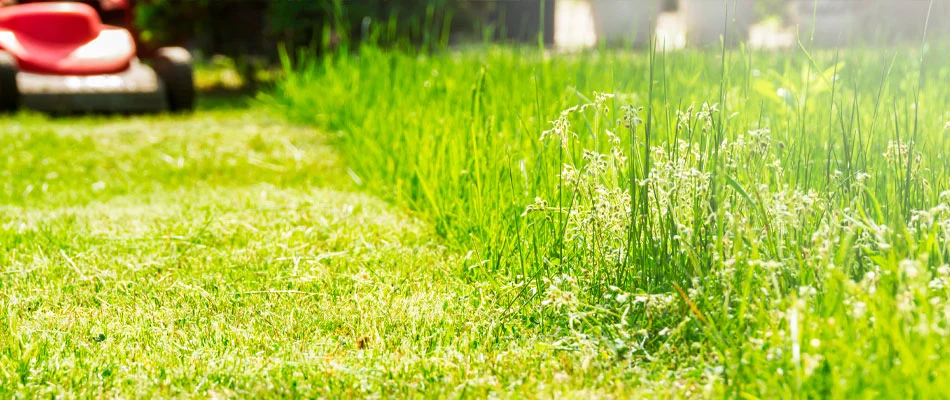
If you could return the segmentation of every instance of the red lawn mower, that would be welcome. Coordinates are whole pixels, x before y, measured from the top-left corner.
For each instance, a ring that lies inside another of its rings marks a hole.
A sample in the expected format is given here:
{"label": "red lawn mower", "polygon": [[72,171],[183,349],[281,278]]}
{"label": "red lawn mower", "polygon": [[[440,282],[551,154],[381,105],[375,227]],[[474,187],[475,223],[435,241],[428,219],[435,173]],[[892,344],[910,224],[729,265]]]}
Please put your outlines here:
{"label": "red lawn mower", "polygon": [[[186,49],[179,47],[160,48],[153,52],[147,65],[139,59],[135,37],[131,31],[132,10],[128,0],[88,0],[84,2],[37,2],[8,6],[0,5],[0,112],[13,111],[20,107],[49,112],[118,112],[187,111],[193,109],[195,96],[191,55]],[[103,24],[103,18],[114,25]]]}

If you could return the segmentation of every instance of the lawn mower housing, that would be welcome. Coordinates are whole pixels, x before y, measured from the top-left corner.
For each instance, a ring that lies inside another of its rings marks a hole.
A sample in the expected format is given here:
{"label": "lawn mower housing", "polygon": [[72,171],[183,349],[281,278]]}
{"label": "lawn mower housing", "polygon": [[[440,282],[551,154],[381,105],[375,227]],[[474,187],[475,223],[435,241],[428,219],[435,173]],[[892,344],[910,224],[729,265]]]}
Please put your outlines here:
{"label": "lawn mower housing", "polygon": [[103,24],[96,9],[87,4],[76,2],[42,2],[0,7],[0,111],[13,111],[20,107],[50,112],[113,112],[186,111],[195,107],[191,54],[183,47],[159,48],[148,66],[138,59],[134,37],[126,28]]}

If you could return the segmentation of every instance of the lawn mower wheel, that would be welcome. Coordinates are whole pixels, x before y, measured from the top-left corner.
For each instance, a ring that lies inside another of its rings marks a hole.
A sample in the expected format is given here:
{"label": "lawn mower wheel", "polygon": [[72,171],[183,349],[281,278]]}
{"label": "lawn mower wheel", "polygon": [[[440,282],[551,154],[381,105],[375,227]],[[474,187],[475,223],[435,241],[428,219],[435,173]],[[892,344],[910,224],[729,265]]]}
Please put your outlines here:
{"label": "lawn mower wheel", "polygon": [[190,111],[194,109],[195,97],[193,74],[192,58],[188,50],[180,47],[167,47],[158,49],[152,64],[155,71],[164,84],[168,101],[169,111]]}
{"label": "lawn mower wheel", "polygon": [[0,51],[0,113],[15,111],[19,105],[19,92],[17,84],[17,77],[18,69],[16,59],[10,54],[4,51]]}

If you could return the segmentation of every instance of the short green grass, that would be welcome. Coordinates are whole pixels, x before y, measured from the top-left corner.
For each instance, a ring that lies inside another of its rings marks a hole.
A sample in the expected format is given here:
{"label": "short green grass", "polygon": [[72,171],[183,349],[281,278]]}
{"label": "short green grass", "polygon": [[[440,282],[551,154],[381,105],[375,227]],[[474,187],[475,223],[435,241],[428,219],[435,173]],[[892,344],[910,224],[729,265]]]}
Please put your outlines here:
{"label": "short green grass", "polygon": [[431,228],[407,212],[360,192],[349,171],[318,131],[293,125],[243,101],[204,101],[202,109],[188,116],[103,116],[52,118],[28,113],[0,118],[0,159],[3,163],[0,202],[0,398],[75,397],[198,397],[483,396],[493,392],[517,396],[585,396],[669,389],[651,381],[651,387],[633,384],[647,373],[620,367],[597,351],[575,352],[562,350],[557,336],[503,319],[506,304],[495,297],[496,288],[461,279],[474,257],[447,249]]}

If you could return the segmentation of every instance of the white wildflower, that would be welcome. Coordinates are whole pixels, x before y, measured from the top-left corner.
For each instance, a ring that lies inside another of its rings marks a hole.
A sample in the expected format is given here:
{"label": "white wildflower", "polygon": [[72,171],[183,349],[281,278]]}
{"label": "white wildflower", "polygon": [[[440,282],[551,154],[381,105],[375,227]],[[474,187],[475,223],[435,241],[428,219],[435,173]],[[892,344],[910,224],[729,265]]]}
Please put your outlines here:
{"label": "white wildflower", "polygon": [[867,311],[867,306],[865,302],[857,301],[852,306],[852,316],[855,318],[863,318]]}
{"label": "white wildflower", "polygon": [[918,269],[919,263],[917,260],[910,260],[907,259],[900,261],[899,266],[904,275],[909,279],[913,280],[917,277],[919,273]]}

